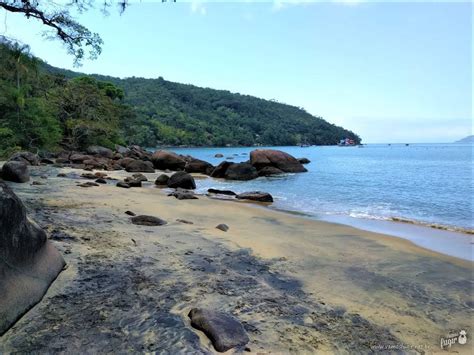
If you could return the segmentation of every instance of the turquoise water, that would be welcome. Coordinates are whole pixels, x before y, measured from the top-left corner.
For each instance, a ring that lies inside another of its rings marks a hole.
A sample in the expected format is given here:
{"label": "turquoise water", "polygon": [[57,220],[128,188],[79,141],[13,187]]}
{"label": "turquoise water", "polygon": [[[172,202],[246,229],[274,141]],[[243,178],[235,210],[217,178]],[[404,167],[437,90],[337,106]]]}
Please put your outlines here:
{"label": "turquoise water", "polygon": [[[450,144],[411,144],[407,146],[400,144],[375,144],[362,147],[272,147],[289,153],[296,157],[308,157],[312,162],[307,165],[308,173],[283,175],[279,177],[263,178],[245,182],[210,179],[197,180],[198,192],[204,192],[209,188],[229,189],[239,192],[258,190],[270,192],[275,198],[274,208],[303,212],[319,219],[346,217],[362,219],[389,219],[393,217],[403,218],[423,223],[435,224],[466,229],[472,229],[473,176],[472,145]],[[247,161],[249,152],[256,148],[178,148],[172,150],[180,154],[188,154],[216,165],[227,157],[233,157],[232,162]],[[223,153],[225,158],[214,158],[215,153]]]}

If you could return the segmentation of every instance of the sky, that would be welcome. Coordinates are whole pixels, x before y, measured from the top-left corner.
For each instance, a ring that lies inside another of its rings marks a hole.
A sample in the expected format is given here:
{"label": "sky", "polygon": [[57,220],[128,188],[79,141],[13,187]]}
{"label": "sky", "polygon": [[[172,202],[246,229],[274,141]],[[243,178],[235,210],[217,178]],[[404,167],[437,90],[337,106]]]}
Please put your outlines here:
{"label": "sky", "polygon": [[121,77],[163,77],[167,80],[242,93],[303,107],[306,111],[358,133],[365,143],[390,142],[452,142],[473,133],[472,112],[472,25],[473,5],[469,2],[416,2],[343,0],[320,2],[297,1],[187,2],[178,0],[177,4],[154,1],[133,1],[122,15],[112,7],[106,16],[97,8],[77,15],[77,19],[104,40],[103,52],[97,60],[85,60],[80,68],[73,67],[73,60],[59,42],[46,40],[42,35],[44,27],[19,15],[0,10],[0,34],[30,44],[32,53],[56,67]]}

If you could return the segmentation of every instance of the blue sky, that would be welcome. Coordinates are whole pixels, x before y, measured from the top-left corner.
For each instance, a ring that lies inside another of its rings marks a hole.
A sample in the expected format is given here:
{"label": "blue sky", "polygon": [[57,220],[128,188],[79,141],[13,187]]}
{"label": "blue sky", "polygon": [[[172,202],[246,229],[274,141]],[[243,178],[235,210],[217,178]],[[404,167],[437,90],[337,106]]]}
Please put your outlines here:
{"label": "blue sky", "polygon": [[64,68],[123,77],[138,76],[153,78],[161,76],[168,80],[243,93],[303,107],[309,112],[359,133],[365,142],[451,142],[472,133],[472,4],[459,2],[365,2],[348,0],[328,2],[206,2],[183,2],[163,4],[151,1],[135,2],[121,16],[113,8],[107,17],[97,10],[81,14],[77,18],[93,31],[99,33],[105,42],[102,55],[96,61],[85,61],[80,69],[73,68],[73,61],[58,42],[43,40],[41,26],[18,15],[0,12],[0,33],[30,44],[33,53],[53,65]]}

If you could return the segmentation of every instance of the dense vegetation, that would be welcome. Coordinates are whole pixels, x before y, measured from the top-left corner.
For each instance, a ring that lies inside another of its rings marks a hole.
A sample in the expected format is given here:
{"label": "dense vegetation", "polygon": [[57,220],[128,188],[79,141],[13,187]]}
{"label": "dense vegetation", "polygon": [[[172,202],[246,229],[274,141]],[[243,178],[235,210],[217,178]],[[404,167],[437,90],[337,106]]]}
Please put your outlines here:
{"label": "dense vegetation", "polygon": [[151,79],[135,78],[121,79],[96,75],[89,76],[52,67],[29,55],[27,47],[3,40],[0,47],[0,150],[26,149],[35,150],[52,150],[62,146],[71,149],[80,149],[91,144],[110,146],[114,144],[171,145],[221,146],[226,145],[259,145],[336,144],[341,138],[348,137],[359,142],[359,138],[353,133],[331,124],[296,107],[245,95],[175,83],[161,79]]}

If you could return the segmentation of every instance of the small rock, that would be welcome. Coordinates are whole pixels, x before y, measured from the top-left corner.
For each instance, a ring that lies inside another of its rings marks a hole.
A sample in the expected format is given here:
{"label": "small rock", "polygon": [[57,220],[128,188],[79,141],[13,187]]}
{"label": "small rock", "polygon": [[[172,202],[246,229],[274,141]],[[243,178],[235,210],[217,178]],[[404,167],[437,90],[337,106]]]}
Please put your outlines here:
{"label": "small rock", "polygon": [[45,183],[38,181],[34,181],[30,184],[33,185],[45,185]]}
{"label": "small rock", "polygon": [[160,186],[166,186],[168,182],[169,178],[169,176],[165,174],[160,174],[155,181],[155,185]]}
{"label": "small rock", "polygon": [[219,158],[225,157],[224,156],[224,155],[220,153],[218,153],[214,155],[214,157]]}
{"label": "small rock", "polygon": [[210,188],[212,189],[208,189],[208,193],[217,194],[233,196],[234,196],[238,195],[234,192],[230,190],[221,190]]}
{"label": "small rock", "polygon": [[254,192],[247,192],[240,194],[235,197],[238,199],[243,199],[256,201],[261,202],[273,202],[273,198],[271,194],[264,192],[256,191],[252,191]]}
{"label": "small rock", "polygon": [[245,346],[250,341],[241,323],[229,314],[212,310],[194,308],[189,312],[188,316],[191,320],[191,325],[195,328],[204,332],[211,341],[215,349],[219,352],[224,352],[232,348]]}
{"label": "small rock", "polygon": [[94,182],[87,182],[79,184],[76,186],[85,187],[89,187],[100,186],[100,185]]}
{"label": "small rock", "polygon": [[117,182],[116,186],[118,187],[125,188],[130,188],[130,185],[122,181],[118,181],[120,182]]}
{"label": "small rock", "polygon": [[58,175],[57,173],[57,177],[59,177],[63,178],[67,177],[67,174],[63,173],[59,173]]}
{"label": "small rock", "polygon": [[226,232],[230,229],[229,228],[226,224],[220,224],[215,227],[216,228],[222,231]]}
{"label": "small rock", "polygon": [[99,178],[95,180],[96,183],[103,184],[107,184],[107,181],[103,178]]}
{"label": "small rock", "polygon": [[167,224],[167,222],[157,217],[144,215],[138,215],[140,216],[135,216],[131,218],[132,223],[137,225],[152,226],[159,226]]}
{"label": "small rock", "polygon": [[302,164],[309,164],[311,161],[307,158],[298,158],[297,160]]}
{"label": "small rock", "polygon": [[142,182],[140,181],[134,180],[130,180],[126,182],[130,187],[142,187]]}
{"label": "small rock", "polygon": [[136,214],[134,212],[130,211],[126,211],[125,214],[132,216],[136,216]]}
{"label": "small rock", "polygon": [[181,223],[188,224],[195,224],[192,222],[187,220],[181,219],[176,219],[176,221]]}
{"label": "small rock", "polygon": [[97,176],[95,174],[91,173],[85,173],[81,174],[82,179],[83,178],[90,179],[97,179]]}
{"label": "small rock", "polygon": [[148,178],[142,174],[140,173],[136,173],[138,174],[133,174],[132,176],[134,180],[144,182],[148,181]]}
{"label": "small rock", "polygon": [[178,199],[181,200],[194,199],[198,199],[197,195],[196,197],[194,193],[194,192],[189,190],[183,189],[178,188],[177,190],[167,195],[169,196],[173,196]]}

